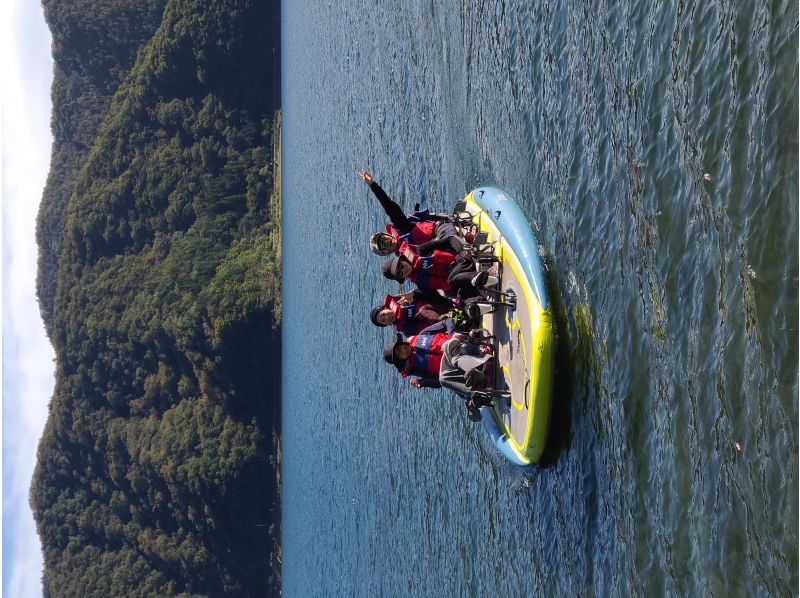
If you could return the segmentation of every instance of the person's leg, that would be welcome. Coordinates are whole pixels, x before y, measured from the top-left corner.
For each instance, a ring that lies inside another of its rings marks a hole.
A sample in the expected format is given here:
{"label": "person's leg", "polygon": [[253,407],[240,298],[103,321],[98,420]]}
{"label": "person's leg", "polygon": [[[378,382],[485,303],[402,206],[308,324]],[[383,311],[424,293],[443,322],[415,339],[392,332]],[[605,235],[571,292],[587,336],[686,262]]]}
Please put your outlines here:
{"label": "person's leg", "polygon": [[477,274],[475,262],[470,255],[465,252],[457,256],[449,268],[448,281],[453,291],[460,292],[461,299],[466,299],[479,295],[472,282]]}
{"label": "person's leg", "polygon": [[458,353],[453,360],[453,365],[461,371],[465,378],[465,383],[469,388],[482,387],[484,378],[483,373],[484,367],[494,358],[490,355],[482,353],[475,343],[470,342],[462,345]]}
{"label": "person's leg", "polygon": [[436,233],[436,237],[440,239],[447,239],[451,250],[457,254],[464,248],[465,244],[464,240],[460,236],[454,224],[447,221],[443,221],[438,223],[437,223],[435,231]]}
{"label": "person's leg", "polygon": [[443,348],[443,356],[440,368],[439,380],[443,387],[448,388],[465,397],[469,397],[471,390],[465,385],[464,374],[455,364],[460,349],[462,344],[458,339],[453,339],[445,344]]}
{"label": "person's leg", "polygon": [[467,374],[478,386],[484,380],[483,367],[492,359],[492,355],[483,355],[475,342],[462,342],[456,338],[444,345],[443,358],[441,363],[439,380],[442,385],[449,388],[462,395],[469,396],[473,390],[472,383],[468,386],[466,378]]}

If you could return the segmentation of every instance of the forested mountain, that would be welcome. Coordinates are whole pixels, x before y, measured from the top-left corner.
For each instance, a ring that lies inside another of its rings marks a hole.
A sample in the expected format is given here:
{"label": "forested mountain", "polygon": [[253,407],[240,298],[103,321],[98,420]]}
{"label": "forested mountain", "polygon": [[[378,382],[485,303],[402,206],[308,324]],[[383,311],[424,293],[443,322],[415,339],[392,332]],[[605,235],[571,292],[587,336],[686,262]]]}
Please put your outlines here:
{"label": "forested mountain", "polygon": [[49,177],[41,203],[37,234],[39,247],[38,290],[41,310],[47,329],[51,331],[57,267],[62,245],[65,209],[73,188],[76,175],[97,135],[100,122],[107,110],[112,97],[134,63],[138,49],[151,38],[161,21],[165,0],[107,0],[100,2],[89,0],[74,0],[67,2],[43,0],[43,8],[53,39],[54,74],[52,90],[53,111],[52,118],[53,145]]}
{"label": "forested mountain", "polygon": [[279,3],[254,0],[80,0],[62,3],[45,0],[45,11],[53,36],[55,66],[52,125],[55,138],[50,174],[36,230],[40,248],[39,298],[48,333],[57,353],[56,385],[33,479],[31,501],[45,554],[44,589],[46,596],[206,595],[211,596],[266,595],[279,589],[280,338]]}

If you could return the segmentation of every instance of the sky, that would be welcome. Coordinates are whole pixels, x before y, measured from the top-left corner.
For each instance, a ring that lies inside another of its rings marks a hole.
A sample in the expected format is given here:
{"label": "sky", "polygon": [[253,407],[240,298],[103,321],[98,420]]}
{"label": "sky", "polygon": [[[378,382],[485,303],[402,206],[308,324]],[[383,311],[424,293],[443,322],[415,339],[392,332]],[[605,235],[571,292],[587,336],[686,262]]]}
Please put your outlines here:
{"label": "sky", "polygon": [[5,0],[0,3],[0,68],[2,72],[2,123],[0,130],[2,146],[2,395],[2,587],[4,596],[18,598],[42,595],[41,579],[42,561],[41,549],[28,501],[30,482],[35,462],[36,448],[43,429],[54,384],[54,354],[43,328],[35,293],[37,251],[35,241],[35,219],[48,171],[52,139],[50,131],[50,89],[53,72],[50,37],[39,1]]}

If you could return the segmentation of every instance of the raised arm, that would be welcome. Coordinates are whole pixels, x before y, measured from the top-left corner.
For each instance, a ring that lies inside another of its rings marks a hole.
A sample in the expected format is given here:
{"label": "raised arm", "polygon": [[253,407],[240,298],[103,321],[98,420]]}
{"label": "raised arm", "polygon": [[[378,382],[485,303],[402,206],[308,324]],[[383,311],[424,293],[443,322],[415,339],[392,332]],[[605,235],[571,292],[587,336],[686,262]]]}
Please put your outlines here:
{"label": "raised arm", "polygon": [[377,198],[395,228],[403,234],[410,232],[414,225],[408,218],[399,205],[391,199],[374,179],[369,171],[363,170],[358,174],[370,188]]}

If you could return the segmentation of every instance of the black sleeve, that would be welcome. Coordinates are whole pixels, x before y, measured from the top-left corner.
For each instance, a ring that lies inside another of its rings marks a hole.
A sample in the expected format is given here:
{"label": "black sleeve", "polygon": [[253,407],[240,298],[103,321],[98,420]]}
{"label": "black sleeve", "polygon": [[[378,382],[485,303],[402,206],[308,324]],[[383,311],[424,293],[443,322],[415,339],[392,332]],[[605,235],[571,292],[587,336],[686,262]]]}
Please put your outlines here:
{"label": "black sleeve", "polygon": [[[420,244],[416,246],[416,253],[423,257],[431,255],[434,250],[452,251],[453,247],[450,240],[454,237],[449,237],[447,238],[435,238],[429,241]],[[459,251],[460,249],[460,243],[459,245]]]}
{"label": "black sleeve", "polygon": [[450,303],[446,298],[439,294],[436,290],[430,289],[420,289],[418,288],[413,290],[412,302],[416,303],[418,302],[439,303],[446,302]]}
{"label": "black sleeve", "polygon": [[462,243],[462,239],[457,236],[452,236],[445,238],[449,245],[445,250],[449,250],[456,254],[460,253],[464,248],[464,243]]}
{"label": "black sleeve", "polygon": [[420,387],[439,388],[442,386],[439,380],[432,377],[417,377],[418,381],[419,381]]}
{"label": "black sleeve", "polygon": [[435,213],[428,212],[424,220],[438,222],[445,221],[449,221],[453,218],[450,214],[440,213],[433,212]]}
{"label": "black sleeve", "polygon": [[450,312],[454,306],[452,300],[440,294],[436,291],[431,289],[415,289],[412,302],[420,304],[429,304],[430,309],[434,310],[440,315]]}
{"label": "black sleeve", "polygon": [[410,232],[414,225],[409,220],[399,205],[392,200],[380,186],[377,182],[373,180],[369,187],[378,199],[387,215],[395,228],[403,234]]}

